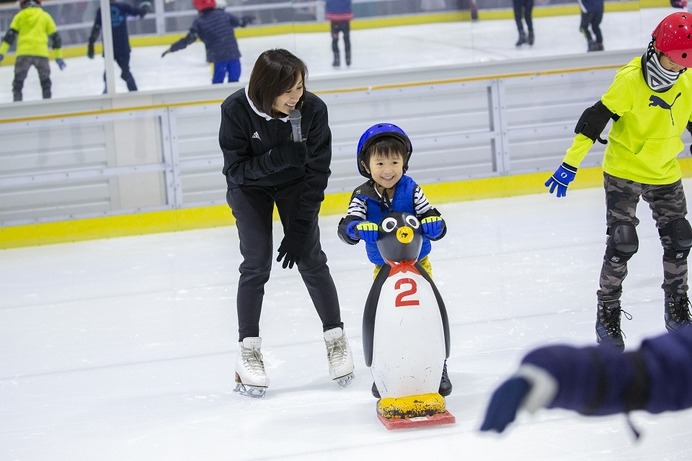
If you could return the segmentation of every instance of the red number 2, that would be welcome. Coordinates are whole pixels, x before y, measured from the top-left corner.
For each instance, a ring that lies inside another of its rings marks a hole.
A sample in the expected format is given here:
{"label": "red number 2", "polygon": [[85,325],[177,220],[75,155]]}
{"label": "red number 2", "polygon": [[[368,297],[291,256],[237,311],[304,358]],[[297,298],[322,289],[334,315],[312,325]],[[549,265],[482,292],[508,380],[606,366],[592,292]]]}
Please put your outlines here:
{"label": "red number 2", "polygon": [[417,292],[417,285],[414,279],[408,278],[400,278],[395,283],[395,289],[399,291],[402,287],[402,285],[408,285],[408,288],[398,294],[395,301],[395,307],[417,306],[421,305],[418,299],[405,299],[405,297],[415,295]]}

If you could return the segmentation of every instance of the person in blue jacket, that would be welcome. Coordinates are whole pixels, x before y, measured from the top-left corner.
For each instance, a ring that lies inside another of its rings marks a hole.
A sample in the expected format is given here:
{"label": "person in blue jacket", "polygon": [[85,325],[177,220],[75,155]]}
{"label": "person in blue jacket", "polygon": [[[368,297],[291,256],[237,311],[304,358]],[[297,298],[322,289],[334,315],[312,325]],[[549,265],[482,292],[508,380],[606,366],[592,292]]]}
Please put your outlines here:
{"label": "person in blue jacket", "polygon": [[347,66],[351,66],[350,22],[353,18],[352,5],[352,0],[326,0],[325,9],[325,17],[330,23],[330,29],[332,41],[332,48],[334,56],[332,67],[340,67],[340,62],[339,35],[342,34],[344,43],[345,55],[345,61]]}
{"label": "person in blue jacket", "polygon": [[193,5],[200,15],[195,19],[186,36],[178,40],[162,53],[162,57],[185,48],[199,39],[205,44],[207,60],[213,63],[213,71],[212,84],[219,84],[225,81],[232,82],[238,82],[241,74],[240,54],[238,43],[233,29],[237,27],[244,27],[255,19],[251,16],[246,16],[239,18],[221,9],[216,8],[216,0],[193,0]]}
{"label": "person in blue jacket", "polygon": [[689,386],[692,380],[692,328],[687,327],[675,333],[670,333],[644,340],[637,351],[621,353],[616,347],[602,346],[576,347],[558,344],[536,348],[528,353],[522,360],[517,372],[506,380],[494,391],[487,408],[480,431],[503,432],[515,419],[518,412],[524,409],[532,413],[541,408],[560,408],[575,411],[586,416],[602,416],[640,410],[655,414],[667,411],[677,411],[692,407],[692,393]]}
{"label": "person in blue jacket", "polygon": [[[410,177],[406,175],[409,160],[413,149],[410,139],[400,127],[390,123],[379,123],[368,128],[360,138],[357,148],[357,166],[359,173],[369,180],[356,188],[351,197],[346,216],[339,223],[337,233],[341,240],[350,245],[355,245],[362,239],[365,243],[367,256],[375,266],[375,276],[385,262],[377,246],[378,232],[378,225],[391,211],[414,214],[420,221],[423,234],[423,242],[418,260],[424,269],[432,276],[432,268],[428,257],[432,247],[431,242],[443,238],[447,230],[445,222],[438,210],[432,207],[420,186]],[[439,392],[443,396],[449,395],[453,389],[449,379],[445,361]],[[372,392],[374,396],[379,398],[379,393],[373,382]]]}
{"label": "person in blue jacket", "polygon": [[[147,13],[151,11],[151,3],[147,1],[143,2],[137,7],[131,5],[126,3],[110,1],[110,10],[114,59],[121,70],[121,77],[125,82],[129,91],[137,91],[137,86],[133,75],[130,69],[130,58],[131,50],[127,25],[127,16],[143,18]],[[94,58],[94,45],[101,32],[102,24],[101,9],[99,8],[96,13],[95,20],[88,40],[87,51],[87,56],[90,60]]]}

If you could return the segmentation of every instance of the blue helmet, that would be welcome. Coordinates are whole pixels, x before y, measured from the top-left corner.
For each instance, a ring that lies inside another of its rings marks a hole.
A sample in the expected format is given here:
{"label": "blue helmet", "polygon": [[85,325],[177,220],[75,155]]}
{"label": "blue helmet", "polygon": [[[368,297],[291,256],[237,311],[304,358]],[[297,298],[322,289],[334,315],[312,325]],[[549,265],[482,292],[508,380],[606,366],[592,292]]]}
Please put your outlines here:
{"label": "blue helmet", "polygon": [[403,171],[406,172],[412,151],[412,145],[410,139],[402,129],[395,125],[390,123],[378,123],[367,129],[360,138],[357,147],[357,167],[360,174],[366,178],[370,178],[370,174],[365,170],[361,163],[366,152],[373,142],[384,137],[392,137],[401,140],[407,148],[407,153],[404,162]]}

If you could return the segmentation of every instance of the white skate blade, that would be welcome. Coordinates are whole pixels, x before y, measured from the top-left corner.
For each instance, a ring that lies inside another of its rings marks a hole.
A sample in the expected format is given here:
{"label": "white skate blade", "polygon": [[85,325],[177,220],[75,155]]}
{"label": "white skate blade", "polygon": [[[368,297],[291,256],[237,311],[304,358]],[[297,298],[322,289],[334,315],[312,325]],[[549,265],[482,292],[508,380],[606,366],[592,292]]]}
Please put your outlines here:
{"label": "white skate blade", "polygon": [[334,379],[341,388],[344,388],[350,385],[351,383],[355,378],[354,373],[351,373],[344,376],[337,378]]}
{"label": "white skate blade", "polygon": [[254,398],[262,398],[265,394],[267,387],[262,387],[247,385],[241,383],[237,383],[234,391],[242,395]]}

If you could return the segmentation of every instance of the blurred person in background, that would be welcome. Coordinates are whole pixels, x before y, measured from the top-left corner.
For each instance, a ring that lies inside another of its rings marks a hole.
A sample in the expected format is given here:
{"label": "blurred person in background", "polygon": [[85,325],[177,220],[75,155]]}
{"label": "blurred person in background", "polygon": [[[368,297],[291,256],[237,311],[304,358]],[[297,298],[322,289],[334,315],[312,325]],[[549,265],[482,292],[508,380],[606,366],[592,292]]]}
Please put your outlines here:
{"label": "blurred person in background", "polygon": [[[137,86],[130,69],[130,58],[131,50],[127,25],[127,16],[143,18],[147,13],[151,11],[151,3],[147,1],[141,3],[138,8],[129,4],[118,2],[111,0],[110,5],[110,10],[114,60],[116,61],[121,70],[121,77],[125,82],[129,91],[137,91]],[[88,41],[87,50],[87,56],[90,60],[94,58],[94,45],[101,32],[102,26],[101,8],[98,8],[95,19]],[[104,87],[104,94],[107,92]],[[104,73],[104,83],[105,81],[105,71]]]}
{"label": "blurred person in background", "polygon": [[[519,47],[524,44],[533,45],[534,43],[534,32],[532,20],[532,12],[534,4],[534,0],[512,0],[514,15],[515,20],[519,36],[515,46]],[[528,32],[528,36],[524,28],[524,21]]]}
{"label": "blurred person in background", "polygon": [[587,51],[604,51],[603,38],[600,26],[603,18],[604,10],[604,0],[578,0],[579,5],[581,12],[580,32],[584,35],[587,41]]}
{"label": "blurred person in background", "polygon": [[189,30],[188,34],[171,45],[161,56],[163,58],[168,54],[184,49],[199,39],[205,44],[207,62],[213,62],[213,69],[212,84],[219,84],[225,81],[232,82],[238,82],[241,74],[240,52],[234,29],[236,27],[243,27],[253,22],[254,16],[246,16],[239,18],[217,7],[216,0],[193,0],[193,5],[199,13]]}
{"label": "blurred person in background", "polygon": [[12,85],[14,102],[22,101],[24,82],[31,67],[36,67],[39,77],[43,100],[52,98],[48,45],[49,41],[55,53],[57,65],[62,72],[67,66],[63,59],[61,38],[57,31],[55,22],[51,15],[42,9],[40,0],[20,0],[20,10],[13,18],[8,31],[4,36],[0,45],[0,64],[11,46],[17,41],[14,79]]}
{"label": "blurred person in background", "polygon": [[353,18],[352,5],[352,0],[326,0],[326,12],[325,17],[330,23],[332,43],[332,50],[334,55],[332,67],[340,67],[339,35],[342,34],[344,43],[345,59],[346,66],[351,66],[350,22]]}

